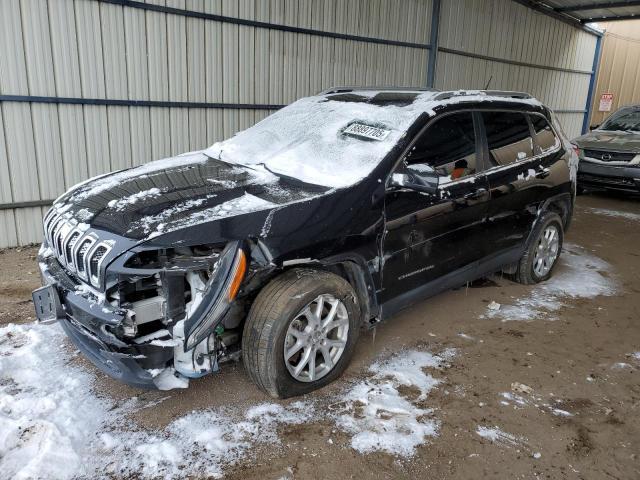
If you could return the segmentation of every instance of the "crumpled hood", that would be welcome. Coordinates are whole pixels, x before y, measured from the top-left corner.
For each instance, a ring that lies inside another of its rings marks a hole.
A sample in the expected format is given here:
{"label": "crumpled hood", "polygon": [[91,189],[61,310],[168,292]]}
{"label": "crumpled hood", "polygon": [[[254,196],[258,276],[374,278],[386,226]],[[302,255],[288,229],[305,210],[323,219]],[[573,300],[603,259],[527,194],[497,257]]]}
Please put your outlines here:
{"label": "crumpled hood", "polygon": [[143,166],[97,177],[71,189],[56,201],[53,208],[89,227],[106,231],[135,240],[145,240],[173,231],[199,224],[246,213],[272,209],[285,204],[319,195],[324,192],[284,182],[258,165],[251,169],[230,165],[208,157],[198,152],[149,163]]}
{"label": "crumpled hood", "polygon": [[574,141],[580,148],[585,149],[606,150],[620,152],[633,152],[640,153],[640,134],[613,131],[599,130],[595,130],[591,132],[575,139]]}

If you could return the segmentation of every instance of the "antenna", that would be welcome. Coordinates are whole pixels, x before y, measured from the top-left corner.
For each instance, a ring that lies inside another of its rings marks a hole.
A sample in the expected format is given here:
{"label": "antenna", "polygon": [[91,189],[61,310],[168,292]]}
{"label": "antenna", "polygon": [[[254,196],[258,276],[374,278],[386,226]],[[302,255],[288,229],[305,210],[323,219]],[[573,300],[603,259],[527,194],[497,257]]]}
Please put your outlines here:
{"label": "antenna", "polygon": [[484,90],[488,90],[489,87],[493,77],[493,75],[491,75],[484,89]]}

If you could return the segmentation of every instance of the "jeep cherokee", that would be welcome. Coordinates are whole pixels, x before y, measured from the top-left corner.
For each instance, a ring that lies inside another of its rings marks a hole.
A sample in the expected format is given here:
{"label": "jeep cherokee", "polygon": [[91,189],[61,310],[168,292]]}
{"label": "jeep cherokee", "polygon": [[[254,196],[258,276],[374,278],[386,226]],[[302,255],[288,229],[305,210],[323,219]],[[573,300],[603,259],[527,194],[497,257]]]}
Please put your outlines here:
{"label": "jeep cherokee", "polygon": [[386,319],[415,302],[499,270],[528,285],[548,279],[561,252],[564,230],[570,221],[575,195],[577,157],[550,110],[538,101],[518,92],[346,88],[333,88],[291,104],[237,135],[204,150],[97,177],[72,188],[56,201],[44,219],[45,238],[38,258],[44,286],[32,294],[39,321],[59,322],[78,349],[106,374],[137,387],[168,388],[187,385],[188,380],[218,371],[222,363],[242,357],[246,370],[259,387],[276,398],[307,393],[336,379],[348,365],[361,329]]}

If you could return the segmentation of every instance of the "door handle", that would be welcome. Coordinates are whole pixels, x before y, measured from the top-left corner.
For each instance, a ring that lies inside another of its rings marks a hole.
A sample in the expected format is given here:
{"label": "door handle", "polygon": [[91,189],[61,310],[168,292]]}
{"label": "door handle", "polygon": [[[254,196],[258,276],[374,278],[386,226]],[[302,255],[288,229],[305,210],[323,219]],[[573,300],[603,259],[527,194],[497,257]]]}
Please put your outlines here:
{"label": "door handle", "polygon": [[474,191],[464,195],[463,198],[467,200],[476,199],[477,199],[483,196],[487,193],[487,189],[486,189],[482,187]]}
{"label": "door handle", "polygon": [[542,168],[542,169],[538,171],[535,175],[538,178],[543,179],[549,176],[550,174],[550,170],[547,168]]}

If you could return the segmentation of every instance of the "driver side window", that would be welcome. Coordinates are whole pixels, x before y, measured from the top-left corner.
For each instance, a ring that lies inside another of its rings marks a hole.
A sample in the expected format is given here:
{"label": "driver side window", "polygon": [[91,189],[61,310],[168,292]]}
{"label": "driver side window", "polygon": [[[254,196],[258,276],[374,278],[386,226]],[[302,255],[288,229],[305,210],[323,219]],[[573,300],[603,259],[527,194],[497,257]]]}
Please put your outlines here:
{"label": "driver side window", "polygon": [[477,162],[476,139],[474,131],[473,116],[471,112],[461,112],[445,116],[434,123],[420,137],[406,157],[406,164],[409,169],[417,172],[426,169],[436,172],[440,176],[439,183],[441,184],[460,179],[475,174],[477,169]]}

